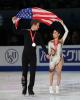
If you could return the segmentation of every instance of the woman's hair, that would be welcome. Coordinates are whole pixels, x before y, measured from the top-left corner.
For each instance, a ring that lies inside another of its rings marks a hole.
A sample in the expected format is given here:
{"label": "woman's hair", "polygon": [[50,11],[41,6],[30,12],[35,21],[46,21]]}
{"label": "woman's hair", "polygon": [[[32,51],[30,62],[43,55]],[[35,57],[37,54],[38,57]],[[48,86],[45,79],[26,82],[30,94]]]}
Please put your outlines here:
{"label": "woman's hair", "polygon": [[62,28],[61,30],[62,25],[58,22],[53,22],[55,23],[52,23],[50,27],[51,32],[52,34],[55,29],[59,34],[63,33],[61,32]]}
{"label": "woman's hair", "polygon": [[58,29],[54,29],[53,32],[55,30],[60,34],[62,32]]}

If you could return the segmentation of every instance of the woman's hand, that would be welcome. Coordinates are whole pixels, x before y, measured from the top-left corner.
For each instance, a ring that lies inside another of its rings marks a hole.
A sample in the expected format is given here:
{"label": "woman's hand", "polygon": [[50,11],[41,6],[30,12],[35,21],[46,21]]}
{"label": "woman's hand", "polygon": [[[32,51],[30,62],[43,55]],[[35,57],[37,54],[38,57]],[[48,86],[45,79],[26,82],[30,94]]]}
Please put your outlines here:
{"label": "woman's hand", "polygon": [[63,25],[64,25],[64,24],[63,20],[58,21]]}

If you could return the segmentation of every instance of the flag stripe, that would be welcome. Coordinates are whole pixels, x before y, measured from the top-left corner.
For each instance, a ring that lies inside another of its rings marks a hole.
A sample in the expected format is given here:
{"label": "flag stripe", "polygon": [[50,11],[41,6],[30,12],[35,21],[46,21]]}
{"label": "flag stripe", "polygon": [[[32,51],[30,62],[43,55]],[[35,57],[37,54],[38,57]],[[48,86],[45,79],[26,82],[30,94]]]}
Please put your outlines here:
{"label": "flag stripe", "polygon": [[45,18],[57,18],[57,16],[55,15],[48,15],[42,14],[44,15],[38,14],[34,14],[33,17]]}
{"label": "flag stripe", "polygon": [[35,13],[47,13],[45,14],[49,13],[47,14],[51,13],[49,14],[53,13],[46,10],[39,8],[32,8],[32,12]]}

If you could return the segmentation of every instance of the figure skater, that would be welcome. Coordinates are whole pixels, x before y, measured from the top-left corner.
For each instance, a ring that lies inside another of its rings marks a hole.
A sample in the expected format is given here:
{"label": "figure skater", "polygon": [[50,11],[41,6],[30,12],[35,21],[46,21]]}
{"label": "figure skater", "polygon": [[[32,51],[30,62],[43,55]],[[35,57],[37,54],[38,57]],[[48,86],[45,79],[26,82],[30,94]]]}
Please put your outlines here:
{"label": "figure skater", "polygon": [[68,30],[66,26],[63,22],[62,20],[60,21],[59,21],[62,25],[65,30],[65,32],[62,38],[60,40],[59,38],[60,34],[59,30],[53,30],[52,36],[53,34],[53,40],[49,41],[48,46],[49,61],[50,66],[49,71],[49,79],[50,83],[49,90],[50,93],[54,93],[53,85],[54,79],[54,74],[56,70],[57,79],[56,90],[56,91],[54,92],[59,93],[59,89],[61,78],[61,72],[64,60],[63,61],[62,47],[68,34]]}

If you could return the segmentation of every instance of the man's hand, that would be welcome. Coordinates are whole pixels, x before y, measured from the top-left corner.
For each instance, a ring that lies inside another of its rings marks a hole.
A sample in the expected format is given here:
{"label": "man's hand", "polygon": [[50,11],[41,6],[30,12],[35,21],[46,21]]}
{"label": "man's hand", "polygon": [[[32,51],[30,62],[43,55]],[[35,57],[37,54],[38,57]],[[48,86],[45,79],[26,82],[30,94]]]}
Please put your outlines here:
{"label": "man's hand", "polygon": [[17,17],[15,15],[13,18],[12,16],[12,20],[13,24],[15,24],[17,19]]}
{"label": "man's hand", "polygon": [[13,19],[12,20],[13,24],[14,24],[20,20],[20,19],[15,16],[11,18]]}
{"label": "man's hand", "polygon": [[46,54],[48,55],[46,55],[47,59],[50,59],[50,55]]}
{"label": "man's hand", "polygon": [[57,51],[52,48],[51,49],[51,51],[50,55],[54,56],[56,52]]}

